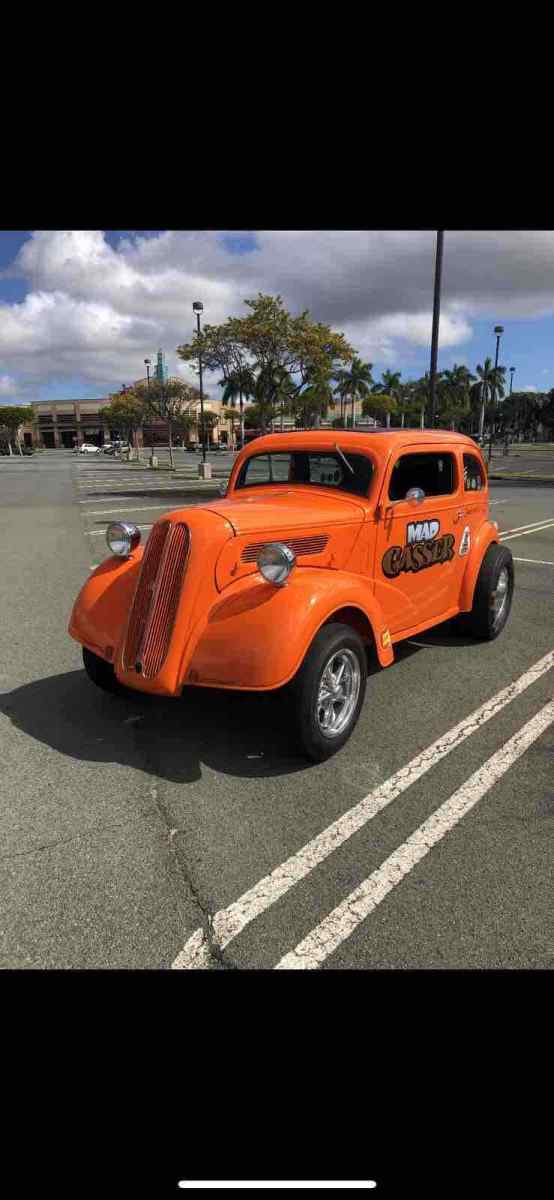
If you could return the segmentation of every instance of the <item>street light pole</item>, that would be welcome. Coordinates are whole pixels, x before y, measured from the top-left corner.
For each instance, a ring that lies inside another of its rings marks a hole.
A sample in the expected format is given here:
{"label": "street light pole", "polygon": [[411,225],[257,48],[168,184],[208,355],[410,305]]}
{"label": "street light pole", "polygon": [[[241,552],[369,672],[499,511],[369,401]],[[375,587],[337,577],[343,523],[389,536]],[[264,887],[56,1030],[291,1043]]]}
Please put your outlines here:
{"label": "street light pole", "polygon": [[499,325],[494,327],[494,332],[496,335],[496,349],[494,374],[491,392],[491,411],[488,462],[490,464],[492,457],[493,431],[495,398],[496,392],[496,373],[498,366],[499,350],[500,338],[504,331],[503,327]]}
{"label": "street light pole", "polygon": [[[514,374],[516,369],[513,365],[510,368],[510,384],[509,397],[513,396],[512,395]],[[517,419],[515,422],[515,432],[519,438],[519,422]],[[518,412],[518,418],[519,416],[519,410]]]}
{"label": "street light pole", "polygon": [[431,427],[435,426],[436,406],[436,381],[440,311],[440,301],[442,266],[444,231],[437,231],[436,240],[436,253],[432,334],[430,374],[430,391]]}
{"label": "street light pole", "polygon": [[199,465],[199,474],[202,479],[211,478],[211,464],[206,463],[204,412],[203,382],[202,369],[202,358],[200,340],[200,314],[203,310],[203,303],[199,301],[195,301],[192,306],[197,318],[197,332],[199,343],[199,352],[198,356],[199,364],[200,409],[201,415],[202,457],[202,461]]}
{"label": "street light pole", "polygon": [[[201,352],[199,346],[199,377],[200,399],[201,423],[202,453],[202,461],[204,465],[206,461],[205,442],[204,417],[203,394],[202,359]],[[203,303],[197,300],[192,306],[197,318],[197,329],[198,339],[200,339],[200,314],[203,310]]]}
{"label": "street light pole", "polygon": [[[144,362],[146,366],[147,374],[147,388],[149,394],[150,386],[150,369],[151,361],[149,358],[145,358]],[[151,435],[150,439],[151,443],[150,451],[151,449],[150,459],[151,465],[154,455],[154,444],[153,440],[154,436],[152,424],[151,425]],[[151,421],[151,414],[148,414],[150,418]]]}

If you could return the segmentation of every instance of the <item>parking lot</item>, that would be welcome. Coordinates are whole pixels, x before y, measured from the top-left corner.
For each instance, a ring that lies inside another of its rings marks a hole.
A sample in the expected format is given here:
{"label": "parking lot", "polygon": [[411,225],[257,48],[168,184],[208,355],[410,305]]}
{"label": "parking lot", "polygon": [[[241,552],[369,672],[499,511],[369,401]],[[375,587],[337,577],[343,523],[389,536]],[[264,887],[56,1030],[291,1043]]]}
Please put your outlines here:
{"label": "parking lot", "polygon": [[[554,810],[554,489],[542,477],[554,476],[554,455],[546,452],[517,469],[528,478],[491,482],[491,514],[515,558],[516,588],[510,623],[498,641],[480,644],[458,634],[447,623],[397,647],[391,669],[372,667],[362,717],[343,751],[318,766],[300,757],[290,739],[285,699],[279,694],[248,694],[192,689],[179,700],[107,695],[92,687],[82,668],[80,647],[66,634],[72,602],[87,573],[106,556],[105,526],[120,517],[138,523],[145,538],[163,511],[202,501],[197,475],[199,456],[177,450],[175,474],[106,458],[51,450],[29,459],[0,460],[2,650],[0,676],[1,809],[0,966],[9,967],[231,969],[272,968],[544,968],[554,965],[551,907],[552,833]],[[213,455],[216,482],[228,474],[234,455]],[[503,470],[500,451],[492,466]]]}

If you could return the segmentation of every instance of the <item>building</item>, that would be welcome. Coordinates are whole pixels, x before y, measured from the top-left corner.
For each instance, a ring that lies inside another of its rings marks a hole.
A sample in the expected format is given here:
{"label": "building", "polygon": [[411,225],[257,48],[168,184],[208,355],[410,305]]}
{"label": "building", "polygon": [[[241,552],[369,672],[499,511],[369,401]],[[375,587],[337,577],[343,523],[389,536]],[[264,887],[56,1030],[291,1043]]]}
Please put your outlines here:
{"label": "building", "polygon": [[31,403],[35,416],[34,428],[24,426],[24,440],[26,444],[47,448],[72,448],[85,442],[101,445],[111,436],[106,422],[102,418],[102,409],[108,405],[109,397],[105,399],[50,401],[36,401]]}

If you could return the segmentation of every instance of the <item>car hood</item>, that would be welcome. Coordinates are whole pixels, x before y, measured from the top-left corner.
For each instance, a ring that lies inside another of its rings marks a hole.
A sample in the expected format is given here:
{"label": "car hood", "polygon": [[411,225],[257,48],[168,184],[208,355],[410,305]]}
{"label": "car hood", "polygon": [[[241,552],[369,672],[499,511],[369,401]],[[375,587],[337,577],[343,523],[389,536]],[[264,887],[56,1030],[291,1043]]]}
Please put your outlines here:
{"label": "car hood", "polygon": [[310,488],[299,492],[295,490],[269,493],[241,498],[224,499],[202,507],[228,520],[236,535],[258,533],[263,536],[287,527],[287,530],[309,528],[363,521],[365,512],[363,504],[346,495],[336,496]]}

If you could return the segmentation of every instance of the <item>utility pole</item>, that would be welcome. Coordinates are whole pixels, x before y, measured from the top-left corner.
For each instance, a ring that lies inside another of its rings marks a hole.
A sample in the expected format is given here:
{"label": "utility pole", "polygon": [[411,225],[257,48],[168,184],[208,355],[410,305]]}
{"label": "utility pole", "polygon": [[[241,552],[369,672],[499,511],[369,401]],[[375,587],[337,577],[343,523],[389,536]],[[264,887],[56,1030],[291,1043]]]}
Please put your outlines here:
{"label": "utility pole", "polygon": [[430,373],[430,391],[431,425],[434,429],[436,417],[436,382],[438,347],[442,266],[444,231],[437,231],[436,240],[436,253],[432,334]]}
{"label": "utility pole", "polygon": [[491,392],[491,410],[490,431],[488,455],[488,462],[490,466],[492,456],[493,435],[494,417],[494,411],[496,391],[496,373],[498,366],[499,350],[500,338],[505,329],[499,325],[494,327],[494,332],[496,336],[496,349],[494,374]]}

